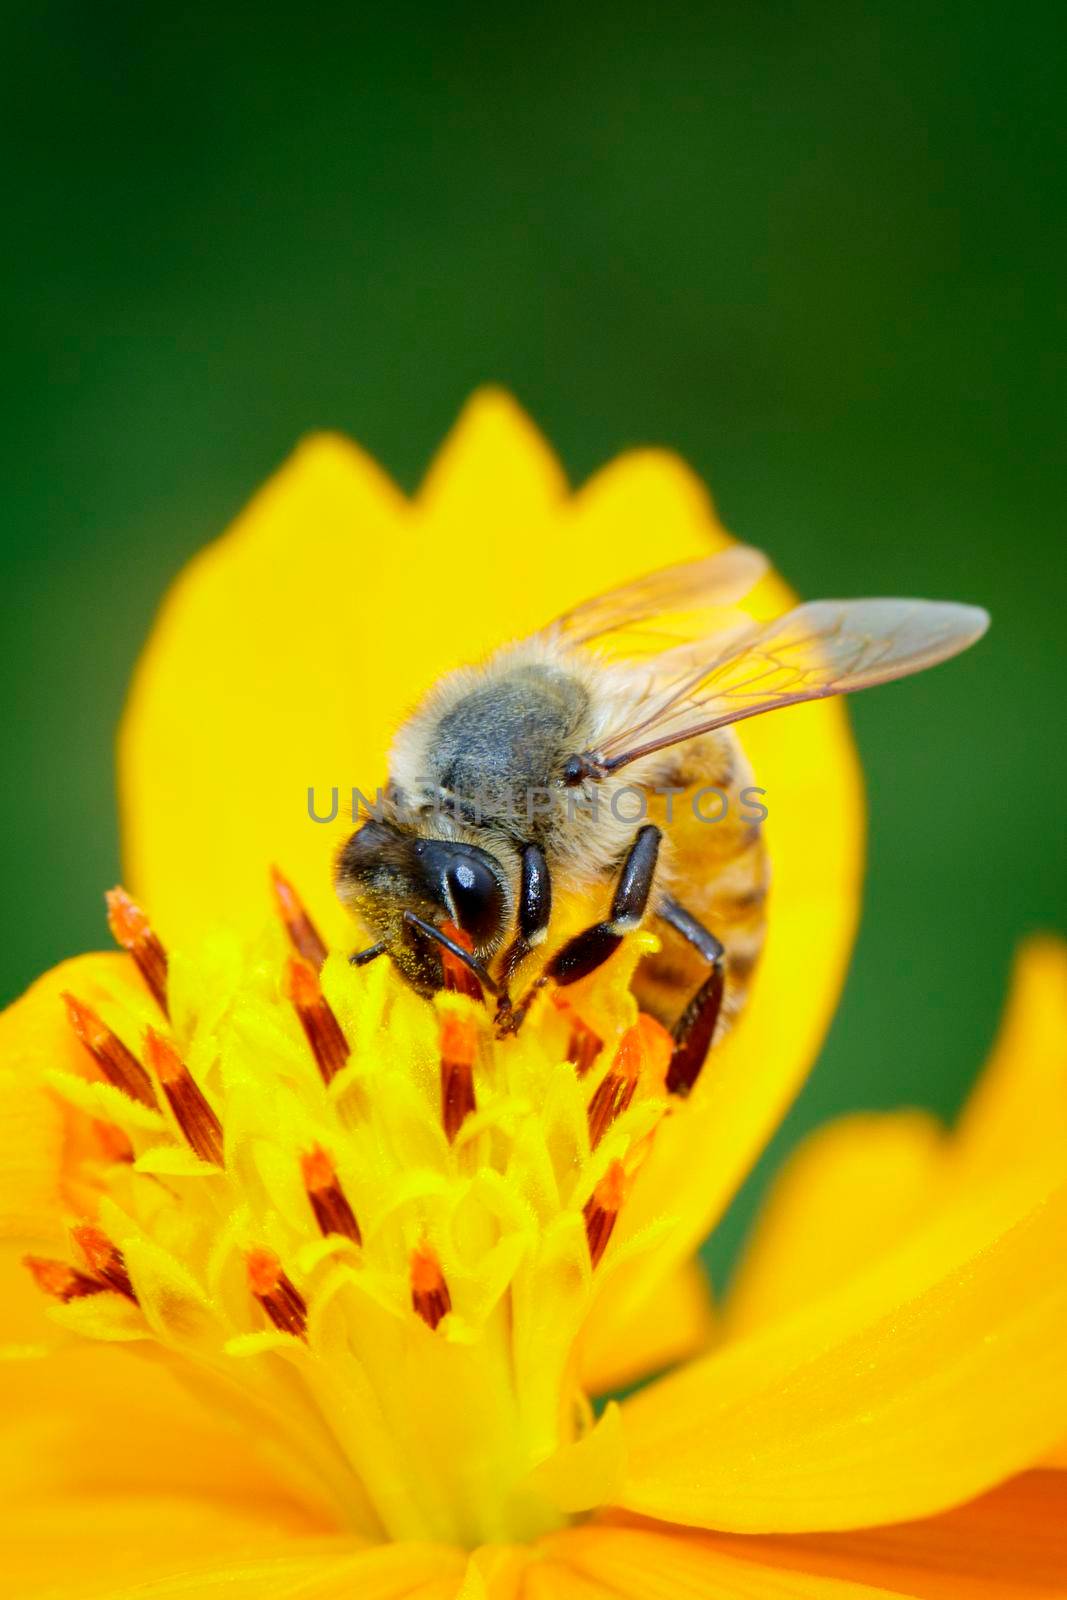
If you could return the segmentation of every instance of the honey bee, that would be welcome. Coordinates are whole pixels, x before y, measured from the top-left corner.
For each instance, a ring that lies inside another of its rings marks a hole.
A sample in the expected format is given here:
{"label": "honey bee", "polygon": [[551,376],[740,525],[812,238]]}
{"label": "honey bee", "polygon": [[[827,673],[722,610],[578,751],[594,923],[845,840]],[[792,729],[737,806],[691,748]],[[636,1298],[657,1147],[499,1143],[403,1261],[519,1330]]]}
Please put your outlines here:
{"label": "honey bee", "polygon": [[[959,604],[893,599],[807,602],[772,621],[756,621],[736,607],[766,570],[766,558],[750,547],[736,546],[708,558],[654,572],[571,609],[534,635],[440,679],[396,736],[381,802],[348,839],[335,864],[336,891],[376,941],[351,959],[359,965],[385,954],[417,992],[430,995],[459,973],[495,999],[499,1032],[518,1029],[535,995],[548,984],[565,987],[595,971],[647,919],[661,937],[661,949],[640,961],[633,984],[639,1005],[669,1026],[675,1043],[666,1086],[676,1094],[688,1093],[718,1032],[741,1010],[763,944],[769,868],[755,793],[756,780],[732,726],[764,712],[889,681],[944,661],[974,643],[989,625],[986,611]],[[553,899],[563,891],[582,904],[586,924],[553,946]],[[510,993],[517,972],[536,968],[518,1001]],[[718,798],[714,811],[693,802],[713,790]]]}

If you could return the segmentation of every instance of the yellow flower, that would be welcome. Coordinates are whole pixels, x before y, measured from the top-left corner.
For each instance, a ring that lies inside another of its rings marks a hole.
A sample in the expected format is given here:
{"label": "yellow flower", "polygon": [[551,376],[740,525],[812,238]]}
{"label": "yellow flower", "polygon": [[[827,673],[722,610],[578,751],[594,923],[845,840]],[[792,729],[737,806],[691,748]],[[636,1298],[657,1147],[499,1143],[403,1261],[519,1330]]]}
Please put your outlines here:
{"label": "yellow flower", "polygon": [[[1067,1594],[1063,1477],[1034,1469],[1067,1437],[1064,1244],[1067,1240],[1067,957],[1047,943],[1025,954],[1005,1031],[970,1109],[951,1135],[919,1116],[857,1119],[818,1135],[790,1162],[716,1325],[693,1257],[807,1070],[835,1002],[854,927],[861,848],[861,792],[842,710],[823,703],[745,727],[744,744],[775,803],[767,826],[776,879],[767,948],[745,1013],[683,1103],[665,1094],[661,1030],[637,1014],[626,982],[648,936],[636,933],[601,974],[534,1012],[519,1038],[497,1042],[478,1003],[454,991],[427,1005],[381,964],[356,971],[343,959],[352,937],[329,892],[329,832],[307,819],[306,788],[380,782],[391,727],[436,675],[611,583],[726,543],[700,486],[669,456],[625,456],[573,496],[540,438],[502,395],[476,399],[411,503],[344,441],[312,440],[172,590],[137,676],[120,743],[128,881],[139,901],[111,897],[111,925],[127,954],[83,956],[50,973],[0,1019],[0,1222],[4,1239],[3,1545],[7,1592],[20,1596],[546,1597]],[[595,1420],[587,1397],[696,1356]],[[788,591],[767,578],[753,604],[777,612]]]}

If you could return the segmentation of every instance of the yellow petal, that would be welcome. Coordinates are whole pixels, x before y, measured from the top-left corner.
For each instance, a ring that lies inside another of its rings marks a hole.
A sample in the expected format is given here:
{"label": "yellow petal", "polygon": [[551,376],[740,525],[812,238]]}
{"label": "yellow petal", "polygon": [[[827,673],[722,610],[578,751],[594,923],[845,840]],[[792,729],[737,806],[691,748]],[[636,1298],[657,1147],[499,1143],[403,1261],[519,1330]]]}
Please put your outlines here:
{"label": "yellow petal", "polygon": [[[393,677],[408,540],[404,500],[372,461],[340,437],[324,436],[309,439],[258,495],[225,536],[194,559],[168,594],[134,679],[120,735],[119,772],[126,874],[168,942],[179,943],[206,922],[223,918],[257,928],[268,913],[266,868],[278,859],[323,919],[331,914],[329,828],[309,821],[306,788],[358,783],[367,739],[381,734],[379,711]],[[390,626],[395,632],[391,651],[381,650]],[[340,934],[340,917],[334,916],[329,932]]]}
{"label": "yellow petal", "polygon": [[1052,1473],[1034,1472],[1018,1476],[994,1491],[950,1512],[926,1520],[840,1534],[721,1541],[777,1569],[782,1581],[798,1570],[826,1581],[849,1580],[873,1585],[879,1593],[902,1594],[924,1600],[1044,1600],[1067,1593],[1067,1481]]}
{"label": "yellow petal", "polygon": [[734,1338],[769,1324],[838,1285],[896,1244],[909,1227],[918,1226],[939,1183],[946,1133],[935,1117],[921,1111],[859,1114],[837,1119],[804,1140],[784,1165],[773,1184],[723,1305],[723,1336]]}
{"label": "yellow petal", "polygon": [[594,1596],[649,1600],[686,1595],[715,1596],[719,1600],[841,1600],[862,1596],[907,1596],[911,1600],[1046,1600],[1067,1593],[1067,1482],[1054,1474],[1030,1473],[957,1510],[937,1517],[868,1531],[776,1538],[711,1535],[664,1525],[607,1518],[597,1524],[567,1530],[542,1543],[546,1560],[539,1580],[531,1576],[524,1594],[527,1600],[554,1597],[593,1600]]}
{"label": "yellow petal", "polygon": [[335,1533],[331,1517],[307,1486],[276,1473],[196,1399],[178,1385],[166,1367],[112,1348],[89,1344],[43,1360],[0,1363],[0,1540],[4,1553],[4,1592],[21,1596],[111,1596],[158,1582],[159,1594],[281,1596],[300,1586],[300,1595],[389,1597],[421,1592],[420,1586],[449,1577],[453,1589],[463,1563],[458,1553],[422,1546],[393,1546],[364,1553],[357,1540]]}
{"label": "yellow petal", "polygon": [[1023,943],[1015,962],[1007,1007],[989,1060],[959,1119],[958,1132],[959,1154],[973,1173],[1000,1169],[1067,1148],[1067,941],[1050,936],[1037,936]]}
{"label": "yellow petal", "polygon": [[576,1527],[543,1542],[543,1559],[528,1569],[522,1600],[679,1600],[679,1596],[720,1600],[861,1600],[886,1596],[884,1589],[792,1572],[785,1575],[746,1556],[743,1550],[723,1549],[711,1538],[671,1526],[611,1524]]}
{"label": "yellow petal", "polygon": [[450,1595],[450,1600],[516,1600],[521,1588],[524,1572],[532,1554],[528,1546],[484,1546],[471,1553],[461,1586]]}
{"label": "yellow petal", "polygon": [[129,958],[114,953],[76,957],[45,974],[19,999],[0,1014],[0,1296],[5,1307],[0,1347],[51,1339],[44,1314],[45,1302],[21,1264],[22,1253],[66,1246],[62,1219],[74,1196],[67,1182],[71,1156],[84,1132],[46,1087],[45,1069],[58,1068],[84,1075],[89,1059],[69,1026],[61,996],[68,989],[108,1018],[119,995],[135,1007],[142,1001]]}
{"label": "yellow petal", "polygon": [[1041,1459],[1067,1430],[1067,1280],[1061,1268],[1067,1243],[1067,1193],[1059,1174],[1027,1172],[960,1197],[873,1267],[782,1323],[731,1345],[648,1388],[622,1407],[630,1455],[622,1503],[630,1509],[706,1527],[744,1531],[786,1531],[854,1527],[928,1515],[963,1501]]}
{"label": "yellow petal", "polygon": [[20,1586],[8,1591],[23,1600],[244,1600],[349,1600],[453,1600],[462,1571],[461,1553],[440,1547],[403,1544],[361,1548],[349,1539],[311,1539],[287,1534],[285,1519],[274,1516],[270,1505],[174,1499],[150,1494],[119,1498],[105,1497],[63,1509],[48,1505],[24,1508],[18,1526],[5,1539],[5,1581]]}
{"label": "yellow petal", "polygon": [[752,1331],[822,1293],[889,1248],[938,1205],[949,1203],[958,1189],[983,1185],[990,1176],[1067,1153],[1067,944],[1050,936],[1027,940],[1016,959],[1009,999],[994,1048],[951,1134],[922,1112],[869,1113],[842,1118],[809,1136],[788,1159],[772,1187],[722,1309],[722,1331],[727,1338]]}
{"label": "yellow petal", "polygon": [[605,1316],[603,1307],[594,1312],[583,1334],[583,1385],[591,1395],[621,1388],[702,1352],[711,1343],[715,1322],[710,1283],[700,1263],[694,1260],[683,1263],[652,1295],[640,1303],[630,1322],[619,1326]]}

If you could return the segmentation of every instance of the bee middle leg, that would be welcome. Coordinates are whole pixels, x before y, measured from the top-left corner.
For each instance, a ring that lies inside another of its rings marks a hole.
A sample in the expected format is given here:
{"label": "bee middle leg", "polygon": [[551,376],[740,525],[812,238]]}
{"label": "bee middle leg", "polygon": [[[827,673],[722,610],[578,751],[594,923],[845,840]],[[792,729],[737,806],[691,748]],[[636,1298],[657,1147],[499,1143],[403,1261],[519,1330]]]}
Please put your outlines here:
{"label": "bee middle leg", "polygon": [[709,966],[709,973],[672,1028],[675,1046],[668,1068],[666,1087],[669,1092],[681,1096],[688,1095],[695,1083],[711,1045],[722,1005],[725,987],[725,952],[723,944],[673,897],[664,894],[657,904],[656,914],[693,947]]}
{"label": "bee middle leg", "polygon": [[613,954],[626,934],[638,926],[644,916],[652,891],[661,836],[659,828],[648,823],[638,830],[620,870],[608,917],[573,936],[552,957],[516,1007],[497,1013],[500,1032],[517,1032],[534,998],[551,981],[563,987],[592,973]]}

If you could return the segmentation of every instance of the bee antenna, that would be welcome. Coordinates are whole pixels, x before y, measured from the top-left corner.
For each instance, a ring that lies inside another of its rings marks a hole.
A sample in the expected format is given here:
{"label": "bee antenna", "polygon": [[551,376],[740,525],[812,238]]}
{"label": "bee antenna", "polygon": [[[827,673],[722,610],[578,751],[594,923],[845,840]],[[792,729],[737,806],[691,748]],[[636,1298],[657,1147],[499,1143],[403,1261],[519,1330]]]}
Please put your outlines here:
{"label": "bee antenna", "polygon": [[404,910],[404,920],[447,950],[467,967],[484,987],[496,998],[501,994],[500,987],[492,978],[482,963],[468,951],[437,927],[427,922],[409,910]]}
{"label": "bee antenna", "polygon": [[362,951],[354,952],[349,958],[350,964],[359,967],[367,965],[376,959],[386,951],[387,945],[385,941],[381,941]]}

